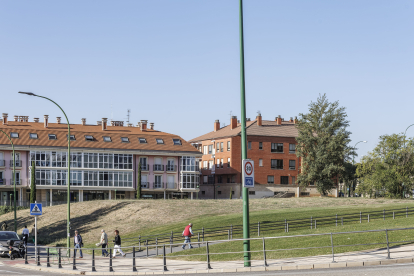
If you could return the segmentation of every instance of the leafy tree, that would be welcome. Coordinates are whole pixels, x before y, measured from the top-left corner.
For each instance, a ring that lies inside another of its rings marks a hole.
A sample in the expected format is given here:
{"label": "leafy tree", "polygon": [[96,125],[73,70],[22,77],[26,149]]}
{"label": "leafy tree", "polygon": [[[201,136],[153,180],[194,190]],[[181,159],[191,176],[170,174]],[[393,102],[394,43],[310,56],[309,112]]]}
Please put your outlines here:
{"label": "leafy tree", "polygon": [[141,197],[141,174],[142,168],[141,163],[139,163],[137,175],[138,175],[137,184],[137,199],[140,199]]}
{"label": "leafy tree", "polygon": [[36,162],[32,161],[31,176],[31,181],[30,198],[30,203],[35,203],[36,199],[36,170],[35,163]]}
{"label": "leafy tree", "polygon": [[339,107],[338,101],[330,103],[325,94],[319,96],[316,102],[311,102],[309,106],[309,113],[305,114],[299,114],[299,118],[297,126],[298,130],[297,144],[297,156],[301,158],[301,171],[298,177],[298,182],[300,186],[305,187],[314,182],[321,195],[327,195],[330,190],[335,186],[334,178],[342,176],[345,172],[345,162],[350,160],[350,156],[355,154],[354,149],[348,146],[351,132],[346,129],[349,125],[349,121],[346,120],[347,115],[344,107]]}
{"label": "leafy tree", "polygon": [[340,181],[345,184],[344,185],[345,189],[344,193],[346,193],[346,188],[350,188],[348,190],[348,196],[350,196],[352,190],[355,190],[356,182],[356,168],[357,166],[349,162],[345,162],[344,165],[345,169],[342,175]]}
{"label": "leafy tree", "polygon": [[374,149],[361,159],[361,163],[357,166],[357,175],[359,178],[359,184],[357,190],[360,193],[372,196],[379,193],[391,197],[402,198],[405,190],[410,193],[413,188],[414,166],[414,140],[410,139],[406,140],[404,135],[398,134],[380,136],[378,145]]}

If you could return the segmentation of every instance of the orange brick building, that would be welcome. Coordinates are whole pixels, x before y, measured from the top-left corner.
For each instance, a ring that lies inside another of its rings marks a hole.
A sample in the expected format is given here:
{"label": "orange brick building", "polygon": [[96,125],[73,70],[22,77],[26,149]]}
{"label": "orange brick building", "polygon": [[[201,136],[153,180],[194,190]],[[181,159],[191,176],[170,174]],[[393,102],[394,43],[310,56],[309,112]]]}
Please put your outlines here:
{"label": "orange brick building", "polygon": [[[274,121],[262,120],[260,113],[253,122],[248,118],[246,123],[247,143],[247,156],[254,161],[255,171],[255,187],[249,190],[249,197],[254,198],[270,197],[275,195],[284,196],[302,196],[319,195],[316,189],[311,186],[305,190],[300,190],[296,182],[300,169],[300,160],[296,155],[296,139],[298,132],[295,125],[297,118],[286,121],[279,116]],[[229,198],[231,192],[234,198],[241,198],[241,125],[238,121],[236,116],[232,116],[230,125],[220,128],[219,120],[215,121],[213,131],[188,141],[203,153],[200,165],[201,169],[199,198]]]}

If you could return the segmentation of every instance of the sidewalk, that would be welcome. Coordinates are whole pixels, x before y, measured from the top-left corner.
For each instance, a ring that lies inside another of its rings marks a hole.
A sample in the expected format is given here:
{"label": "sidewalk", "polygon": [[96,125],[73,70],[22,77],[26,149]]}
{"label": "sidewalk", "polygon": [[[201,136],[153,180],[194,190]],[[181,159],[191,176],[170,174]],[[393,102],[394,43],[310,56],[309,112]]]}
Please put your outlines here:
{"label": "sidewalk", "polygon": [[166,266],[169,271],[164,271],[162,256],[156,259],[142,256],[142,251],[136,258],[136,266],[137,272],[133,272],[132,267],[132,254],[130,253],[124,258],[120,256],[112,260],[112,264],[114,272],[109,272],[109,258],[97,257],[95,259],[96,272],[92,272],[92,261],[89,255],[85,255],[83,259],[76,259],[76,270],[73,270],[73,265],[69,263],[66,258],[62,265],[63,269],[58,269],[56,260],[52,263],[50,268],[46,267],[46,259],[41,259],[41,266],[36,266],[35,261],[30,261],[30,264],[25,265],[24,260],[8,261],[2,261],[7,265],[14,265],[18,267],[29,269],[72,274],[95,275],[143,275],[166,274],[185,274],[204,273],[227,272],[267,271],[284,270],[309,269],[348,267],[379,265],[413,262],[413,258],[414,244],[409,246],[390,248],[390,253],[391,259],[387,259],[387,249],[352,252],[335,255],[335,263],[332,259],[332,255],[327,255],[299,258],[295,258],[276,260],[267,260],[268,266],[264,267],[264,260],[253,260],[251,267],[245,268],[242,261],[216,262],[210,262],[211,269],[207,269],[207,262],[176,261],[171,257],[167,257]]}

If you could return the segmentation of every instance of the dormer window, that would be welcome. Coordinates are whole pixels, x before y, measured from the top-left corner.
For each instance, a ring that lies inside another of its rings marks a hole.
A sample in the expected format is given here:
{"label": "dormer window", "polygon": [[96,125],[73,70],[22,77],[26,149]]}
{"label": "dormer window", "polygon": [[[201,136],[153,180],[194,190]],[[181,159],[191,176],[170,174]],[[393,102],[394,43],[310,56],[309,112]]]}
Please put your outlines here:
{"label": "dormer window", "polygon": [[[75,135],[70,135],[70,140],[76,140]],[[67,136],[67,135],[66,134],[66,136]]]}
{"label": "dormer window", "polygon": [[139,138],[139,142],[142,143],[147,143],[146,139],[144,138]]}
{"label": "dormer window", "polygon": [[56,134],[50,134],[48,135],[49,139],[50,140],[56,140],[57,138]]}
{"label": "dormer window", "polygon": [[173,139],[174,146],[175,145],[181,145],[181,140],[179,139]]}
{"label": "dormer window", "polygon": [[156,138],[157,145],[158,144],[164,144],[164,143],[163,139],[159,138]]}
{"label": "dormer window", "polygon": [[10,135],[11,138],[19,138],[19,134],[15,132],[11,132]]}
{"label": "dormer window", "polygon": [[29,134],[31,139],[38,139],[38,134],[36,133],[31,133]]}
{"label": "dormer window", "polygon": [[103,136],[103,141],[106,142],[112,142],[111,137],[107,136]]}
{"label": "dormer window", "polygon": [[94,139],[92,135],[85,135],[85,140],[88,141],[94,141]]}
{"label": "dormer window", "polygon": [[121,141],[123,142],[127,142],[125,143],[129,142],[129,138],[127,137],[121,137]]}

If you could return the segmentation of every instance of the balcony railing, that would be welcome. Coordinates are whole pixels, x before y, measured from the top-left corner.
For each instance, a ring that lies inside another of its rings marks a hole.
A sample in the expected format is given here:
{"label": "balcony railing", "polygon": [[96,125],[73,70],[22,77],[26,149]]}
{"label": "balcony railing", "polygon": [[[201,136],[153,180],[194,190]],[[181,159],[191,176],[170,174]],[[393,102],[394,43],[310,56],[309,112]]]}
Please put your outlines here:
{"label": "balcony railing", "polygon": [[167,189],[176,189],[177,185],[177,183],[171,182],[167,182]]}
{"label": "balcony railing", "polygon": [[[22,160],[15,160],[15,167],[22,167]],[[13,167],[13,160],[10,160],[10,167]]]}
{"label": "balcony railing", "polygon": [[153,167],[153,171],[164,171],[164,165],[156,164],[154,164]]}
{"label": "balcony railing", "polygon": [[147,164],[143,165],[145,164],[141,164],[141,170],[144,171],[149,171],[149,165]]}
{"label": "balcony railing", "polygon": [[166,171],[169,172],[173,172],[177,171],[177,165],[167,165],[166,167]]}
{"label": "balcony railing", "polygon": [[0,167],[4,167],[5,165],[5,160],[0,160]]}
{"label": "balcony railing", "polygon": [[149,182],[141,182],[141,188],[149,188]]}
{"label": "balcony railing", "polygon": [[164,183],[163,182],[159,183],[155,182],[153,184],[153,188],[155,189],[159,189],[164,188]]}
{"label": "balcony railing", "polygon": [[0,185],[6,185],[6,179],[0,179]]}
{"label": "balcony railing", "polygon": [[[20,185],[22,182],[20,179],[16,179],[16,185]],[[9,180],[11,185],[14,185],[13,179],[11,179]]]}

